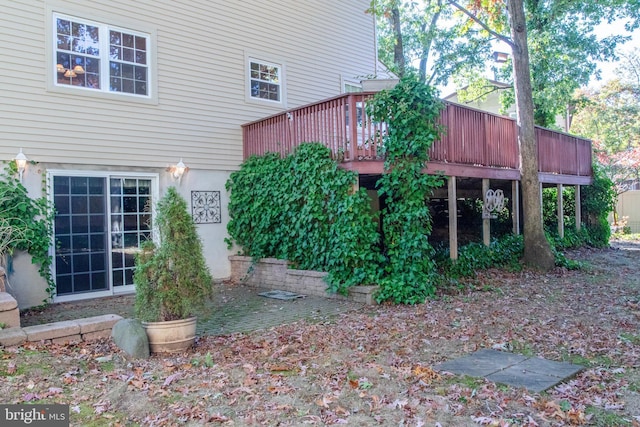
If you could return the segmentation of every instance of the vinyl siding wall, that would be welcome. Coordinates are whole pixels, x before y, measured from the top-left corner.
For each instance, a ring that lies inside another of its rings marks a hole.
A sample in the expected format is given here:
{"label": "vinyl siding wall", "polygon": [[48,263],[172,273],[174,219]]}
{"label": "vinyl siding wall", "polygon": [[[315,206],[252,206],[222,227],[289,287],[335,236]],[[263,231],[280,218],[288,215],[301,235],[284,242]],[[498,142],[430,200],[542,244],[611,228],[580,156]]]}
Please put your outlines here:
{"label": "vinyl siding wall", "polygon": [[[0,160],[12,159],[21,147],[31,161],[84,165],[164,168],[182,157],[191,169],[233,171],[242,162],[241,124],[280,111],[284,107],[245,101],[246,57],[284,64],[287,108],[295,107],[341,93],[341,80],[375,73],[374,30],[371,16],[364,13],[370,0],[265,0],[221,1],[130,0],[54,1],[23,0],[4,2],[0,23]],[[128,96],[101,96],[90,91],[51,90],[54,63],[52,59],[51,10],[85,19],[150,33],[155,37],[157,96],[150,102],[140,102]]]}
{"label": "vinyl siding wall", "polygon": [[[373,19],[365,13],[370,0],[192,0],[3,0],[0,16],[0,160],[12,160],[20,149],[39,165],[26,167],[23,183],[33,197],[52,196],[42,185],[43,175],[54,170],[89,176],[111,173],[126,176],[134,172],[156,175],[160,196],[174,184],[190,205],[192,191],[221,191],[221,223],[198,225],[206,259],[214,278],[222,279],[230,276],[229,251],[223,240],[226,236],[228,195],[224,189],[231,172],[237,170],[242,160],[242,124],[279,112],[286,106],[246,100],[247,58],[282,64],[285,70],[284,87],[287,109],[341,94],[343,80],[375,73],[375,48]],[[151,99],[54,86],[53,12],[150,34],[153,44],[150,71],[156,78]],[[12,292],[21,309],[41,304],[46,286],[27,254],[16,254],[14,271],[9,278]],[[190,169],[179,183],[172,179],[167,167],[176,164],[181,157]],[[71,299],[92,298],[95,293],[81,293],[67,297]]]}

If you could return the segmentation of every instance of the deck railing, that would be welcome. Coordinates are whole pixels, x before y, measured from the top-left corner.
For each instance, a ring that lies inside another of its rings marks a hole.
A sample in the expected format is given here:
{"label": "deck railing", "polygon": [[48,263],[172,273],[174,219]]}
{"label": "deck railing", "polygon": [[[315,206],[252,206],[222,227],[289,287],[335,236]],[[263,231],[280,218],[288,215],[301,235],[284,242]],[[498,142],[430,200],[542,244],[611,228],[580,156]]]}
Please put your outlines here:
{"label": "deck railing", "polygon": [[[321,142],[330,149],[336,159],[346,162],[381,160],[381,149],[387,129],[385,123],[374,122],[366,113],[366,103],[373,93],[357,93],[343,95],[294,109],[243,125],[244,158],[273,151],[285,156],[303,142]],[[512,119],[452,103],[445,103],[445,107],[441,113],[440,123],[446,126],[446,132],[430,149],[430,161],[455,164],[495,168],[520,169],[516,122]],[[539,170],[544,173],[586,176],[591,176],[591,141],[543,128],[535,128],[538,140]]]}

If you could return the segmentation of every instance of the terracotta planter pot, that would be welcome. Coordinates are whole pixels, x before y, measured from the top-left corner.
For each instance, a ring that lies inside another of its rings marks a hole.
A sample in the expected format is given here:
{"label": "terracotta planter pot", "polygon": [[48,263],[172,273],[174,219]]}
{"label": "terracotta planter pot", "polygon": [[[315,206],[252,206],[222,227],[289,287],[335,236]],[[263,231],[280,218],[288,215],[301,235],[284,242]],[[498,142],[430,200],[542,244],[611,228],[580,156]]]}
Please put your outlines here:
{"label": "terracotta planter pot", "polygon": [[196,316],[191,318],[172,321],[154,322],[142,322],[142,325],[146,332],[149,340],[150,351],[153,353],[175,353],[184,351],[190,348],[194,344],[196,333]]}

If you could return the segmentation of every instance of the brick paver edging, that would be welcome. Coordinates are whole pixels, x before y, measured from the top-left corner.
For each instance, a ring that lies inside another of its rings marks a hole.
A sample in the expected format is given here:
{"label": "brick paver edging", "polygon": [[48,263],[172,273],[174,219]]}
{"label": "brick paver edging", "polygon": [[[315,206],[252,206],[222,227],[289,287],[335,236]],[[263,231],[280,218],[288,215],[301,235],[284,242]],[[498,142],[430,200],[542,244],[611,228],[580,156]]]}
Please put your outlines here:
{"label": "brick paver edging", "polygon": [[123,317],[113,314],[106,314],[87,318],[30,326],[22,328],[17,327],[0,330],[0,345],[5,347],[18,345],[28,342],[35,342],[56,343],[60,344],[94,340],[100,338],[107,338],[111,336],[111,331],[114,324]]}

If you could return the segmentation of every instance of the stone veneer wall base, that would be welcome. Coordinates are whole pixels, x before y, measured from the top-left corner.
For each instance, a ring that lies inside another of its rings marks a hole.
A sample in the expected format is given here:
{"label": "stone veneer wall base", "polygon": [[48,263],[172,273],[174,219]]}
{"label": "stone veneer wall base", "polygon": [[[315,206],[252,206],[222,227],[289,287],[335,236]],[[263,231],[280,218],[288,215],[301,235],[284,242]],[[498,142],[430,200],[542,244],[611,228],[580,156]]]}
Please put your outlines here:
{"label": "stone veneer wall base", "polygon": [[231,281],[253,287],[287,291],[305,295],[312,295],[335,299],[347,300],[364,304],[375,304],[374,296],[379,286],[355,286],[350,288],[348,296],[328,292],[324,278],[328,273],[306,270],[289,269],[290,262],[273,258],[264,258],[254,263],[251,257],[234,255],[229,257],[231,265]]}

